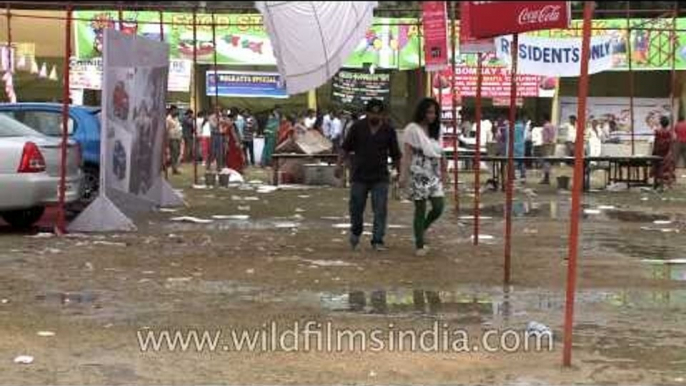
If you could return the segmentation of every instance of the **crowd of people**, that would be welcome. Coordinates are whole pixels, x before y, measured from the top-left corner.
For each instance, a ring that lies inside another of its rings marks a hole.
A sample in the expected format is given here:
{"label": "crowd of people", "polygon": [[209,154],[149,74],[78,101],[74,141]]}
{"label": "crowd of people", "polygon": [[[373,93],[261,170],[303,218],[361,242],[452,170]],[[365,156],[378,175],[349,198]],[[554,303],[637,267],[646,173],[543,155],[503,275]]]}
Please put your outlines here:
{"label": "crowd of people", "polygon": [[[332,142],[334,153],[339,150],[347,131],[358,117],[350,112],[333,110],[319,115],[312,109],[297,115],[287,115],[283,113],[280,106],[275,106],[270,112],[263,125],[249,109],[234,108],[226,110],[216,107],[210,114],[203,111],[196,114],[188,108],[182,115],[177,106],[171,105],[167,111],[166,127],[167,137],[167,166],[171,168],[174,174],[180,174],[179,165],[184,162],[193,162],[194,155],[197,162],[204,162],[207,169],[218,171],[228,168],[241,173],[247,165],[264,167],[271,165],[273,153],[279,145],[295,136],[301,136],[310,131],[316,131]],[[264,145],[260,158],[260,164],[256,165],[256,158],[254,140],[256,136],[264,136]]]}

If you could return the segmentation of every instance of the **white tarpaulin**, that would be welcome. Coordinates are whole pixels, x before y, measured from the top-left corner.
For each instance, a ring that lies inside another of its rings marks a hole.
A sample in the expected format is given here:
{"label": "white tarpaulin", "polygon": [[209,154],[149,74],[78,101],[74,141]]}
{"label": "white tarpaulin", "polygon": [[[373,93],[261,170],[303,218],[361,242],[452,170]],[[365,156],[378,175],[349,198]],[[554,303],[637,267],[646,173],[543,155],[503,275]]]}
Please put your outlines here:
{"label": "white tarpaulin", "polygon": [[[517,72],[521,74],[557,77],[580,77],[581,49],[581,38],[548,38],[519,35]],[[610,36],[596,36],[591,38],[589,68],[589,75],[612,69],[612,41]],[[511,67],[511,36],[502,36],[495,39],[497,56]]]}
{"label": "white tarpaulin", "polygon": [[135,226],[129,217],[137,212],[149,210],[156,206],[166,206],[179,205],[184,203],[161,176],[164,141],[167,82],[169,70],[169,46],[164,43],[124,34],[107,28],[104,39],[101,148],[100,161],[100,188],[98,197],[68,228],[72,232],[135,230]]}
{"label": "white tarpaulin", "polygon": [[377,1],[343,2],[312,2],[260,1],[254,3],[264,18],[264,22],[271,41],[279,70],[285,81],[288,94],[291,95],[311,90],[323,84],[336,74],[363,38],[373,22],[373,11],[377,5]]}

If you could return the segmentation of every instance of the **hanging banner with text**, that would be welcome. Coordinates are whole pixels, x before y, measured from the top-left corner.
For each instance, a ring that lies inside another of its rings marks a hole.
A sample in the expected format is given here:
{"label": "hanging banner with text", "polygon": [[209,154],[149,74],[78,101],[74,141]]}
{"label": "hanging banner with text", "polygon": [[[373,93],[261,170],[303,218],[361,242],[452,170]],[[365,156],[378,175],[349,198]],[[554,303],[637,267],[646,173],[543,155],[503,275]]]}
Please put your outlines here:
{"label": "hanging banner with text", "polygon": [[343,70],[334,75],[332,86],[332,98],[336,103],[358,107],[363,107],[370,99],[377,99],[382,101],[388,106],[390,102],[390,73],[380,73],[370,74],[366,72]]}
{"label": "hanging banner with text", "polygon": [[426,71],[440,71],[446,68],[448,64],[447,29],[446,1],[426,1],[422,3],[423,9],[422,18],[424,34],[424,50]]}
{"label": "hanging banner with text", "polygon": [[[482,98],[510,98],[510,71],[503,67],[483,66]],[[516,77],[518,97],[553,97],[556,89],[557,78],[532,75],[518,74]],[[455,95],[463,97],[475,97],[477,85],[476,67],[466,66],[457,66],[455,80]],[[441,93],[442,103],[446,107],[452,102],[451,88],[452,70],[448,69],[435,76],[433,83],[435,95]]]}
{"label": "hanging banner with text", "polygon": [[217,95],[224,97],[251,97],[274,98],[287,98],[288,95],[280,74],[276,73],[249,72],[231,71],[217,71],[218,82],[216,79],[214,70],[209,70],[206,74],[206,95],[211,96]]}
{"label": "hanging banner with text", "polygon": [[[546,38],[523,35],[519,37],[518,56],[518,73],[525,74],[558,77],[580,77],[581,51],[581,38]],[[612,40],[611,36],[596,36],[591,39],[589,69],[589,75],[605,71],[611,70],[613,65]],[[512,36],[502,36],[495,39],[498,59],[505,62],[507,66],[511,67],[511,50]]]}
{"label": "hanging banner with text", "polygon": [[494,38],[476,39],[470,33],[470,16],[468,2],[460,2],[460,14],[459,43],[460,41],[459,50],[459,54],[471,54],[480,53],[495,52]]}
{"label": "hanging banner with text", "polygon": [[470,1],[466,3],[470,18],[469,29],[470,35],[476,38],[484,38],[530,31],[553,29],[567,28],[571,20],[571,11],[570,2],[564,1]]}
{"label": "hanging banner with text", "polygon": [[[103,72],[103,62],[102,58],[84,59],[78,59],[75,57],[71,57],[70,62],[70,89],[102,90]],[[190,89],[191,80],[192,62],[185,60],[177,60],[170,60],[168,79],[168,91],[177,92],[188,92]]]}

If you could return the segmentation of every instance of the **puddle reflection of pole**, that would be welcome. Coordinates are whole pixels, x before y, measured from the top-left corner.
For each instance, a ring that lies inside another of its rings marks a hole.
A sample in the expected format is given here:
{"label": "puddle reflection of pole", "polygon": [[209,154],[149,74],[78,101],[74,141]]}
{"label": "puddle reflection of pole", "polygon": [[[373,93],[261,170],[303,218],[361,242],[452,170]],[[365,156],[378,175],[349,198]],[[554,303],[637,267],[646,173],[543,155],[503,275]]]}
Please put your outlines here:
{"label": "puddle reflection of pole", "polygon": [[[65,53],[63,73],[62,116],[62,128],[60,150],[60,165],[59,200],[57,216],[56,233],[59,235],[66,233],[65,218],[66,172],[67,165],[66,164],[67,153],[70,92],[69,86],[70,78],[70,59],[72,51],[71,42],[72,16],[72,6],[69,2],[67,5],[67,13],[65,31]],[[12,72],[12,62],[8,61],[8,70],[11,75]],[[12,52],[10,46],[8,45],[8,51]]]}
{"label": "puddle reflection of pole", "polygon": [[629,85],[629,104],[631,137],[631,154],[635,156],[635,142],[634,119],[634,78],[632,65],[633,59],[632,60],[633,52],[631,38],[631,31],[630,8],[630,1],[627,1],[626,6],[627,39],[627,59],[628,63]]}
{"label": "puddle reflection of pole", "polygon": [[[163,163],[164,175],[165,179],[168,179],[168,171],[165,154],[168,149],[168,142],[169,138],[166,132],[166,124],[164,132],[165,132],[163,144],[162,159]],[[164,29],[163,12],[161,8],[158,8],[159,22],[160,42],[164,42]],[[166,103],[162,100],[163,105]],[[171,152],[170,155],[171,157]]]}
{"label": "puddle reflection of pole", "polygon": [[456,52],[456,17],[455,2],[450,2],[451,6],[451,18],[452,22],[451,35],[452,57],[452,70],[451,83],[452,113],[453,135],[453,170],[455,211],[459,213],[459,167],[458,154],[457,121],[457,102],[456,87],[455,83],[456,79],[456,61],[457,57]]}
{"label": "puddle reflection of pole", "polygon": [[505,219],[506,224],[505,235],[504,270],[504,284],[509,284],[511,275],[511,249],[512,227],[512,213],[513,191],[514,169],[514,130],[516,115],[516,104],[517,88],[516,80],[517,68],[518,34],[514,33],[511,50],[512,60],[511,76],[510,109],[508,136],[508,153],[506,194]]}
{"label": "puddle reflection of pole", "polygon": [[480,199],[480,170],[481,156],[480,152],[481,148],[481,139],[482,101],[482,91],[483,73],[482,75],[483,58],[482,53],[477,53],[477,78],[476,101],[475,107],[476,109],[475,117],[476,121],[476,144],[474,166],[476,168],[475,172],[474,189],[474,236],[473,238],[475,247],[479,243]]}
{"label": "puddle reflection of pole", "polygon": [[572,202],[568,248],[568,263],[565,314],[563,358],[563,365],[567,367],[571,366],[572,337],[576,280],[576,274],[579,237],[579,217],[581,206],[584,165],[584,145],[583,138],[586,120],[586,108],[588,89],[588,74],[591,27],[594,2],[584,2],[584,11],[583,34],[582,43],[580,76],[578,88],[578,117],[576,131],[574,177],[572,196]]}
{"label": "puddle reflection of pole", "polygon": [[197,158],[198,156],[197,151],[199,142],[197,134],[198,130],[198,92],[199,86],[198,88],[197,59],[197,8],[193,7],[193,24],[192,28],[193,38],[193,65],[191,71],[193,78],[192,84],[193,90],[192,89],[193,101],[193,117],[192,149],[191,154],[193,165],[193,178],[194,184],[198,185],[198,171]]}
{"label": "puddle reflection of pole", "polygon": [[674,106],[676,90],[677,86],[676,69],[677,41],[676,28],[679,6],[679,2],[675,2],[673,15],[672,22],[672,30],[670,36],[670,45],[672,46],[671,69],[671,86],[670,105],[671,117],[670,121],[673,132],[675,128],[675,123],[678,117],[675,113],[675,108]]}
{"label": "puddle reflection of pole", "polygon": [[[213,13],[211,14],[212,30],[212,34],[213,48],[214,50],[213,55],[214,75],[215,87],[214,102],[215,108],[219,107],[218,95],[219,81],[218,77],[217,60],[217,52],[216,35],[216,31],[215,14]],[[217,165],[217,169],[221,166]]]}

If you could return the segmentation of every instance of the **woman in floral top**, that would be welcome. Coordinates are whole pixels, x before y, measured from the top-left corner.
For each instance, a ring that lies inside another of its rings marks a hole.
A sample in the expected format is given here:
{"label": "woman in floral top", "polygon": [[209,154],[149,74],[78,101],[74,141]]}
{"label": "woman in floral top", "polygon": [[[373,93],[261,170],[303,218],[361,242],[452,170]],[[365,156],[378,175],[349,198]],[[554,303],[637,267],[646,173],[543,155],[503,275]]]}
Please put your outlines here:
{"label": "woman in floral top", "polygon": [[[426,98],[420,102],[415,113],[413,121],[405,128],[403,140],[404,144],[403,161],[403,166],[401,170],[401,186],[406,187],[409,193],[409,198],[415,203],[414,229],[416,253],[419,256],[425,256],[428,251],[424,239],[425,231],[442,215],[444,204],[444,196],[442,171],[445,162],[440,141],[440,122],[438,116],[441,107],[434,99]],[[431,211],[426,215],[427,201],[431,202]]]}

